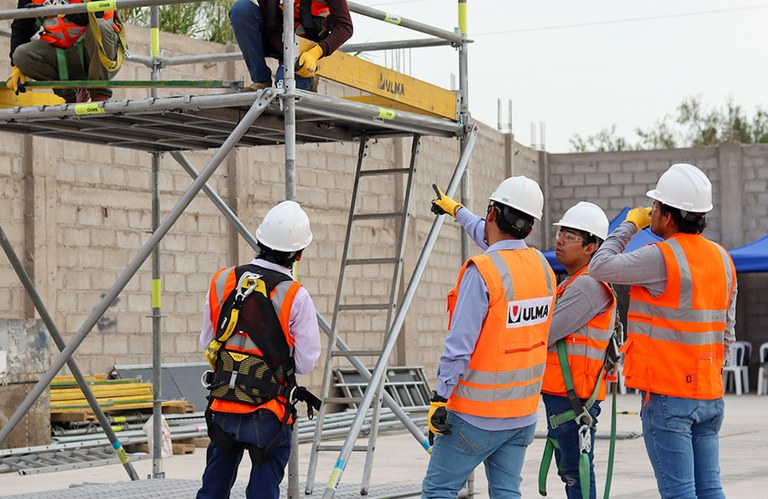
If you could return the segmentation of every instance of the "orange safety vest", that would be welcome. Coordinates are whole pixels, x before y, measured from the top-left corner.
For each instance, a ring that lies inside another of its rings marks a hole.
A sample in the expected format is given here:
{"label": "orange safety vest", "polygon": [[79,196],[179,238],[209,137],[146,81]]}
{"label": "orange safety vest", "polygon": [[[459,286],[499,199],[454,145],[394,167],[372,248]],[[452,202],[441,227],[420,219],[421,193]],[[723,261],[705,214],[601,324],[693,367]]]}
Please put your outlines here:
{"label": "orange safety vest", "polygon": [[[222,306],[227,298],[233,291],[237,285],[235,267],[220,269],[213,277],[209,290],[210,319],[215,328],[219,322]],[[302,285],[298,281],[291,281],[287,286],[281,283],[270,292],[270,299],[276,311],[285,339],[291,349],[294,345],[294,339],[289,330],[289,323],[290,313],[296,294]],[[270,410],[282,421],[285,416],[285,400],[280,397],[259,406],[255,406],[233,401],[213,399],[210,408],[215,411],[241,414],[253,412],[262,408]],[[225,345],[224,349],[258,355],[262,355],[261,351],[246,333],[235,331]],[[292,423],[291,418],[286,423]]]}
{"label": "orange safety vest", "polygon": [[[606,283],[600,282],[610,293],[612,297],[612,304],[606,311],[591,318],[584,327],[564,338],[569,367],[571,372],[575,392],[580,399],[588,399],[594,391],[599,375],[604,363],[605,353],[614,330],[616,314],[616,297]],[[547,352],[547,363],[542,388],[542,392],[553,395],[562,396],[567,396],[566,389],[558,354],[556,349]],[[581,276],[588,275],[586,265],[568,280],[559,285],[557,291],[558,298],[564,293],[568,286]],[[604,381],[605,373],[596,400],[605,400],[606,386]]]}
{"label": "orange safety vest", "polygon": [[621,348],[625,355],[623,372],[626,386],[647,392],[684,398],[707,400],[723,397],[722,367],[724,352],[724,333],[726,325],[726,313],[730,306],[736,283],[736,273],[730,256],[725,249],[700,235],[678,233],[657,244],[662,253],[667,268],[667,285],[661,296],[653,297],[643,286],[633,286],[630,290],[627,343]]}
{"label": "orange safety vest", "polygon": [[[81,26],[70,21],[64,16],[51,16],[42,18],[41,23],[43,31],[40,35],[40,39],[50,44],[60,48],[67,48],[76,44],[85,33],[87,26]],[[31,0],[33,4],[40,6],[47,6],[53,3],[49,0]],[[83,3],[83,0],[59,0],[56,4],[74,4]],[[114,15],[114,11],[110,10],[103,13],[103,19],[113,19]],[[116,31],[119,29],[115,26]]]}
{"label": "orange safety vest", "polygon": [[448,296],[448,309],[452,319],[461,280],[470,262],[475,264],[488,288],[489,309],[467,369],[448,400],[447,406],[449,410],[481,417],[498,418],[525,417],[537,411],[546,359],[547,340],[555,297],[555,275],[544,256],[537,249],[495,251],[470,258],[460,270],[456,285]]}
{"label": "orange safety vest", "polygon": [[[302,13],[302,4],[310,3],[305,0],[296,0],[294,4],[294,27],[295,31],[298,36],[307,36],[307,30],[312,30],[316,28],[311,20],[303,18]],[[323,24],[324,20],[330,15],[330,9],[325,1],[321,0],[311,0],[310,10],[311,17]],[[281,11],[283,8],[283,4],[281,0],[279,4]]]}

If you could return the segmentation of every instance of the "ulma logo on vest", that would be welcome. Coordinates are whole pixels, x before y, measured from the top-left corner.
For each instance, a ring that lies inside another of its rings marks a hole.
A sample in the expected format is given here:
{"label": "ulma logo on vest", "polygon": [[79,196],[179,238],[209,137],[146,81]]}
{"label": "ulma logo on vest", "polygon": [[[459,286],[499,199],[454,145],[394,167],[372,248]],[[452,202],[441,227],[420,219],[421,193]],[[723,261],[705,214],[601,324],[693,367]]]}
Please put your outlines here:
{"label": "ulma logo on vest", "polygon": [[533,299],[513,301],[508,302],[508,309],[506,325],[507,328],[514,328],[534,325],[548,321],[550,311],[551,297],[544,297]]}

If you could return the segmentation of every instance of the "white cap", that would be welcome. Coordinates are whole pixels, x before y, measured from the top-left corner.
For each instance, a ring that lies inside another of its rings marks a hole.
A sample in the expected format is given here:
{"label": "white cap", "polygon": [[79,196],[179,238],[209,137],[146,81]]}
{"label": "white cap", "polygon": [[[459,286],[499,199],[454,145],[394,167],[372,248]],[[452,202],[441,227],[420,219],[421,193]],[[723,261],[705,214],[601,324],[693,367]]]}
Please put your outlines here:
{"label": "white cap", "polygon": [[311,241],[313,236],[310,227],[309,218],[299,204],[294,201],[286,200],[271,208],[256,231],[256,239],[265,246],[273,250],[291,253],[305,248]]}
{"label": "white cap", "polygon": [[607,217],[603,210],[598,206],[589,202],[581,201],[566,211],[559,222],[553,224],[553,225],[585,231],[603,240],[607,238],[609,226],[609,222]]}
{"label": "white cap", "polygon": [[538,184],[534,181],[524,176],[516,176],[508,178],[500,183],[489,199],[495,202],[511,207],[540,220],[543,212],[543,194]]}
{"label": "white cap", "polygon": [[671,166],[658,180],[656,188],[647,192],[647,196],[668,206],[695,213],[704,213],[712,210],[712,186],[706,175],[698,168],[692,164],[678,163]]}

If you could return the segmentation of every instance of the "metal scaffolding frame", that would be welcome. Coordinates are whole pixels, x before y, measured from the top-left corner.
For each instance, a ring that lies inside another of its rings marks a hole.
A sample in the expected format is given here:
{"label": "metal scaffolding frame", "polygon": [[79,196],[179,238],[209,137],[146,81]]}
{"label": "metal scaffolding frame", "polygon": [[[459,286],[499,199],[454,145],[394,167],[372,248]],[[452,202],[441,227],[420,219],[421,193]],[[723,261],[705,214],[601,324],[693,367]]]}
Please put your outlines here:
{"label": "metal scaffolding frame", "polygon": [[[153,231],[151,235],[66,345],[0,226],[0,243],[61,352],[0,431],[0,443],[4,442],[65,363],[69,366],[132,480],[138,478],[72,357],[78,347],[149,256],[153,256],[153,291],[152,296],[154,413],[160,415],[160,353],[159,243],[200,191],[204,192],[250,245],[256,248],[256,239],[207,183],[210,178],[234,147],[284,144],[285,158],[286,199],[295,199],[296,145],[300,143],[321,143],[423,135],[461,138],[461,155],[446,192],[451,197],[461,185],[463,203],[468,203],[469,187],[466,172],[478,129],[469,123],[467,73],[466,0],[458,0],[459,26],[454,33],[351,2],[350,11],[427,34],[435,38],[346,45],[345,50],[378,50],[394,48],[450,45],[458,49],[460,74],[456,120],[449,120],[401,111],[382,112],[381,107],[301,91],[295,88],[294,64],[286,64],[283,87],[250,93],[159,98],[154,88],[150,98],[98,103],[14,108],[0,110],[0,131],[134,149],[149,152],[152,158]],[[366,390],[325,490],[324,497],[334,497],[354,441],[375,398],[392,410],[425,450],[431,450],[421,430],[386,391],[379,391],[389,358],[445,217],[436,217],[396,313],[390,321],[382,354],[372,372],[354,355],[346,358],[373,389]],[[120,0],[100,3],[101,10],[150,6],[151,57],[132,57],[152,68],[152,80],[158,79],[160,69],[166,65],[196,63],[211,60],[233,60],[241,56],[237,53],[161,58],[156,5],[204,1],[200,0]],[[163,220],[159,220],[157,181],[160,153],[168,152],[192,176],[193,182]],[[0,11],[0,20],[84,12],[90,8],[85,3]],[[180,151],[219,148],[200,173]],[[333,332],[327,321],[318,314],[319,324],[340,351],[350,352],[349,346]],[[289,473],[289,497],[299,497],[296,460],[292,458]],[[159,446],[155,446],[152,478],[164,478]],[[284,39],[296,41],[292,19],[284,17]],[[282,57],[288,61],[296,59],[297,43],[286,43]],[[158,415],[153,433],[156,442],[160,440],[160,419]],[[295,0],[284,0],[284,8],[291,12]],[[468,256],[463,243],[462,256]]]}

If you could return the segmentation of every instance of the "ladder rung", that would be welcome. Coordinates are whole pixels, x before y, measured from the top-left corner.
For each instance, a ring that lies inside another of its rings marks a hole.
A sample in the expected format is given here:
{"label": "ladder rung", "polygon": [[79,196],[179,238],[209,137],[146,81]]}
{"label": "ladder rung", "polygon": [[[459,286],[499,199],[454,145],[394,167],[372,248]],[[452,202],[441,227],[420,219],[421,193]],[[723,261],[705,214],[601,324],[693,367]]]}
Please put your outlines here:
{"label": "ladder rung", "polygon": [[363,397],[327,397],[324,401],[324,403],[342,404],[359,403],[363,401]]}
{"label": "ladder rung", "polygon": [[347,351],[339,350],[334,350],[332,353],[333,356],[345,357],[346,356],[380,356],[382,352],[379,350],[351,350]]}
{"label": "ladder rung", "polygon": [[392,264],[399,263],[400,259],[393,257],[387,257],[383,258],[375,258],[353,259],[347,259],[347,266],[357,265],[378,264]]}
{"label": "ladder rung", "polygon": [[347,304],[339,305],[339,310],[387,310],[391,307],[389,303],[379,303],[377,304]]}
{"label": "ladder rung", "polygon": [[[341,451],[344,447],[341,445],[317,445],[316,448],[317,451]],[[351,451],[366,452],[368,450],[367,446],[353,446]]]}
{"label": "ladder rung", "polygon": [[403,216],[403,212],[383,212],[379,213],[375,213],[357,214],[353,216],[353,220],[376,220],[385,219],[400,218]]}
{"label": "ladder rung", "polygon": [[407,174],[411,171],[410,168],[395,168],[391,169],[387,169],[367,170],[360,171],[360,177],[367,176],[381,175],[402,174]]}

